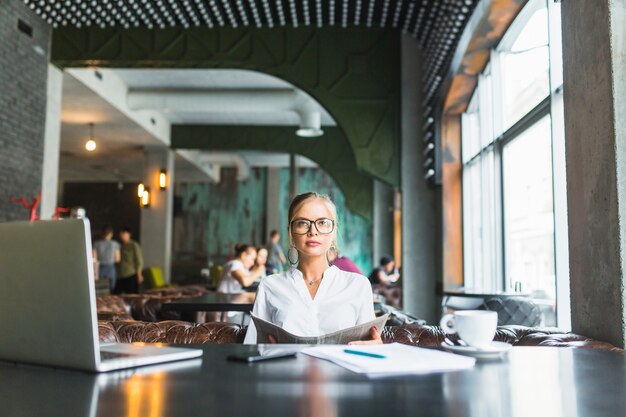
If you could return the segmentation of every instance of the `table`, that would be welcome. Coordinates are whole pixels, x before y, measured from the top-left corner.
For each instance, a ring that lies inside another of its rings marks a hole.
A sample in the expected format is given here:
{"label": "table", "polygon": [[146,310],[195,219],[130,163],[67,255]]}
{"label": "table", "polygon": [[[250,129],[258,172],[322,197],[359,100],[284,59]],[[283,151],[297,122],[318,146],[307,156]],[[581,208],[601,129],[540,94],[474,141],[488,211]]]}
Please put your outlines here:
{"label": "table", "polygon": [[247,312],[251,311],[256,297],[256,293],[227,294],[217,293],[208,293],[202,296],[191,298],[185,298],[179,299],[163,304],[162,308],[167,311],[194,312],[203,311],[214,312],[225,312],[230,311]]}
{"label": "table", "polygon": [[11,364],[0,363],[0,413],[3,417],[26,416],[118,417],[163,416],[301,416],[322,417],[345,416],[405,416],[520,417],[533,416],[568,417],[614,417],[623,415],[626,408],[626,355],[597,350],[544,347],[514,347],[505,361],[480,362],[471,370],[370,380],[328,362],[302,355],[296,358],[271,361],[250,365],[225,361],[227,354],[246,351],[256,347],[241,345],[204,345],[202,359],[100,375]]}
{"label": "table", "polygon": [[257,293],[226,294],[220,293],[208,293],[199,297],[178,299],[162,305],[162,309],[166,311],[177,311],[182,313],[181,318],[188,321],[194,321],[194,313],[201,311],[208,312],[222,312],[222,319],[225,312],[239,312],[248,313],[252,310]]}

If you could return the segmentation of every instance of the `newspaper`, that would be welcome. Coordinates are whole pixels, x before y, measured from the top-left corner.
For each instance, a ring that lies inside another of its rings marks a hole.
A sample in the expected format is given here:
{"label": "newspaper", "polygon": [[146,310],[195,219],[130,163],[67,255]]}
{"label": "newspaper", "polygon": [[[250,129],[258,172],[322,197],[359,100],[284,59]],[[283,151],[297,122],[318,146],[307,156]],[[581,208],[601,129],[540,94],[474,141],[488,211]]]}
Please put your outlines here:
{"label": "newspaper", "polygon": [[257,334],[257,344],[270,343],[269,335],[274,336],[276,343],[287,344],[346,344],[352,341],[371,339],[370,330],[375,325],[380,335],[388,318],[388,314],[379,317],[372,321],[324,335],[319,336],[307,337],[298,336],[291,333],[272,323],[262,319],[252,314],[251,316],[256,328]]}

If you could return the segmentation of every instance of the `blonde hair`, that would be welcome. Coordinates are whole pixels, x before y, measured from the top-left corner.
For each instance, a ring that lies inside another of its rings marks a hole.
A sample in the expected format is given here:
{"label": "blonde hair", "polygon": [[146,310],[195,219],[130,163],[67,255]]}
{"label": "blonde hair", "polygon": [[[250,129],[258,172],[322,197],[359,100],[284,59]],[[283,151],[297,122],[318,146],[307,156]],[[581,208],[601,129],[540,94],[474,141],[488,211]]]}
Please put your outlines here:
{"label": "blonde hair", "polygon": [[314,200],[322,200],[331,214],[334,225],[335,237],[331,243],[331,249],[334,249],[338,253],[337,233],[338,227],[338,221],[337,210],[335,205],[328,195],[314,192],[308,192],[306,193],[300,194],[293,198],[288,210],[288,220],[287,229],[290,243],[293,244],[291,229],[291,224],[294,219],[295,215],[305,203]]}

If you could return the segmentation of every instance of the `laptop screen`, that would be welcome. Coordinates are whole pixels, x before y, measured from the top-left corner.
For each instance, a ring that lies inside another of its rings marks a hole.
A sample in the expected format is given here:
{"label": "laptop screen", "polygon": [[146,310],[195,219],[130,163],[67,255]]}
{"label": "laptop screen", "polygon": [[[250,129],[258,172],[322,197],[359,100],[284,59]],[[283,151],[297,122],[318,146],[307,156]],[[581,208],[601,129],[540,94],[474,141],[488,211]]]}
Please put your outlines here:
{"label": "laptop screen", "polygon": [[58,221],[16,222],[0,223],[0,336],[0,360],[24,362],[54,366],[95,370],[99,360],[93,267],[89,221],[84,218]]}

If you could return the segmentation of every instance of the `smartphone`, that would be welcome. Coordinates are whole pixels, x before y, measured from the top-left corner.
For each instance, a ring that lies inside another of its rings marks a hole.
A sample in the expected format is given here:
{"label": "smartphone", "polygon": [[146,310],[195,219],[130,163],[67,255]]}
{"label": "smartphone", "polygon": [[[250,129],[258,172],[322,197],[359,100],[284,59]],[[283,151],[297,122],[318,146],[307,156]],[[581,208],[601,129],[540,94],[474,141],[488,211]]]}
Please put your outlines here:
{"label": "smartphone", "polygon": [[290,350],[282,350],[266,351],[261,354],[259,351],[255,351],[247,352],[239,354],[233,354],[228,356],[226,360],[233,361],[251,363],[262,361],[285,358],[295,358],[298,351]]}

